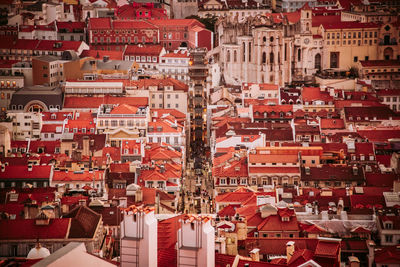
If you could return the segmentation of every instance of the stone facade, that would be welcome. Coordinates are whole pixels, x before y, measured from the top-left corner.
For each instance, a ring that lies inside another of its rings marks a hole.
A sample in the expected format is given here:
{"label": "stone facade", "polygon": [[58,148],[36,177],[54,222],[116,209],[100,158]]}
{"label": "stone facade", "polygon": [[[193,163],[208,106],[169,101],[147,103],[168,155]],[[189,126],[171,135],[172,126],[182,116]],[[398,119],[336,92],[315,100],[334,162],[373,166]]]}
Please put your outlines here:
{"label": "stone facade", "polygon": [[321,59],[322,42],[320,39],[314,41],[311,31],[311,10],[304,9],[296,13],[286,14],[273,14],[269,16],[258,15],[254,17],[249,17],[242,22],[238,22],[238,17],[228,17],[220,18],[216,25],[216,42],[219,46],[219,50],[215,51],[214,58],[219,64],[223,77],[228,84],[239,84],[240,82],[267,83],[272,83],[281,85],[295,81],[311,79],[311,75],[315,73],[321,64],[320,62],[315,62],[316,57]]}

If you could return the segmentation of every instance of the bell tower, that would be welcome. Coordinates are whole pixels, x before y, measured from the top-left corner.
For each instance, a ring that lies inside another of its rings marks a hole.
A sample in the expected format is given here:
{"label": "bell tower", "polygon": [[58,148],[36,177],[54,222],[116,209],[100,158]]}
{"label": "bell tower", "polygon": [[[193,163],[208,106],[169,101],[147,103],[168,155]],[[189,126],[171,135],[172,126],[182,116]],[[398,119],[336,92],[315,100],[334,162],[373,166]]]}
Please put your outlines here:
{"label": "bell tower", "polygon": [[301,8],[300,12],[301,12],[300,20],[301,26],[301,33],[309,33],[311,32],[312,22],[312,10],[308,3],[307,3]]}

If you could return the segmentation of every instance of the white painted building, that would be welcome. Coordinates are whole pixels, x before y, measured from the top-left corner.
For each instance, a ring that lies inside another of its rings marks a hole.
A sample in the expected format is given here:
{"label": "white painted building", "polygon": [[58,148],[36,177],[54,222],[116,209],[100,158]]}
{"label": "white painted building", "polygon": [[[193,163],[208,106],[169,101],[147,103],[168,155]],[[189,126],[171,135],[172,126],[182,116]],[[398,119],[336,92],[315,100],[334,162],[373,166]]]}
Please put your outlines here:
{"label": "white painted building", "polygon": [[120,226],[121,230],[121,255],[120,259],[121,267],[136,266],[157,266],[157,220],[154,215],[154,211],[138,209],[138,210],[130,211],[124,214],[124,220],[122,221]]}
{"label": "white painted building", "polygon": [[40,133],[42,125],[42,118],[41,113],[31,112],[9,112],[8,115],[12,119],[13,125],[13,129],[12,134],[13,140],[40,139]]}
{"label": "white painted building", "polygon": [[111,94],[113,95],[118,94],[122,94],[124,90],[124,86],[123,82],[104,81],[98,82],[100,81],[67,81],[64,90],[65,94],[74,95],[86,95],[91,94],[102,95]]}
{"label": "white painted building", "polygon": [[211,220],[206,218],[195,218],[191,217],[183,218],[181,222],[181,227],[178,231],[178,257],[177,261],[178,266],[194,266],[211,267],[215,266],[215,232],[214,228],[211,224]]}
{"label": "white painted building", "polygon": [[166,54],[162,56],[160,62],[157,67],[160,72],[165,75],[186,83],[188,83],[190,79],[188,75],[190,58],[189,52],[186,50],[179,50],[174,52]]}
{"label": "white painted building", "polygon": [[238,146],[245,146],[248,150],[253,149],[257,147],[264,147],[265,145],[265,134],[260,134],[262,135],[241,136],[243,135],[233,136],[229,136],[221,138],[216,140],[215,145],[213,148],[212,154],[214,154],[217,149],[220,148],[226,148]]}

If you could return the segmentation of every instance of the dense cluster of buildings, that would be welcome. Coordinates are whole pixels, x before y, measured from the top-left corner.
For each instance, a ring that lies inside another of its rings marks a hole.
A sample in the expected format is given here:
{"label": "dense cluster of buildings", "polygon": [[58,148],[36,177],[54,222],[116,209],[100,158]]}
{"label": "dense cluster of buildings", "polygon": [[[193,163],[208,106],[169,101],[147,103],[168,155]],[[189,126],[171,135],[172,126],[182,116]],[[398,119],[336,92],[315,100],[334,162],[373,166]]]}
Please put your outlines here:
{"label": "dense cluster of buildings", "polygon": [[8,266],[92,266],[230,266],[372,266],[400,266],[400,26],[398,1],[320,0],[219,0],[125,1],[121,0],[59,1],[27,1],[5,0],[0,3],[0,169],[0,261]]}

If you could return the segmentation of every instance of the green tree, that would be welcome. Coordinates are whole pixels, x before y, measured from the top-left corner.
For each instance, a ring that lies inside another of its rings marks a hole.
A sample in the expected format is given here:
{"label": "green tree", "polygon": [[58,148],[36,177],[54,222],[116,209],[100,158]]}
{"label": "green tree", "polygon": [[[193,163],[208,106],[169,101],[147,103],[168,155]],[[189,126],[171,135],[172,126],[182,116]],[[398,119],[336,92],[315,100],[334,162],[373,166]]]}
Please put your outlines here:
{"label": "green tree", "polygon": [[210,15],[208,13],[206,18],[200,18],[200,17],[196,15],[192,15],[185,18],[188,19],[195,19],[199,21],[200,22],[205,25],[206,29],[210,30],[210,31],[214,32],[214,27],[216,22],[218,18],[218,17],[214,15]]}

